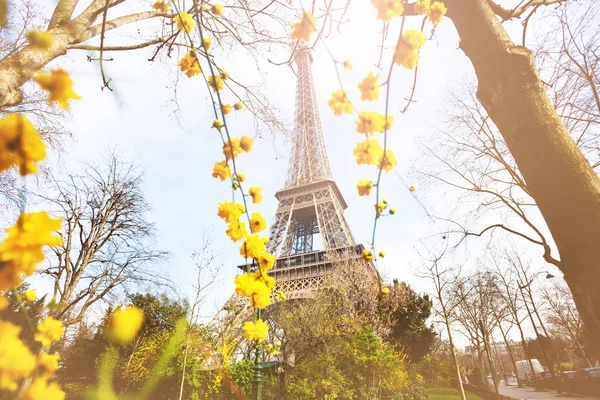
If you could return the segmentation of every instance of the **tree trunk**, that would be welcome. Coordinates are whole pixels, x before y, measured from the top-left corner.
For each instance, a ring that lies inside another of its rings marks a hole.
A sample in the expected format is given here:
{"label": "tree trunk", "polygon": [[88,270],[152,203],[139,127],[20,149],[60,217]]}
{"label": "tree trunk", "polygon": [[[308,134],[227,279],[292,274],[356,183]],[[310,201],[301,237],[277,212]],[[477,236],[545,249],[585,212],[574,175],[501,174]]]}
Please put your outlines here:
{"label": "tree trunk", "polygon": [[466,395],[464,389],[460,370],[460,366],[458,361],[451,331],[450,326],[449,317],[446,310],[445,306],[442,304],[444,314],[444,318],[448,336],[449,343],[455,370],[458,382],[459,392],[460,392],[461,400],[466,400]]}
{"label": "tree trunk", "polygon": [[600,180],[569,134],[567,129],[550,102],[539,77],[530,51],[513,43],[486,0],[445,0],[448,10],[448,17],[452,19],[460,37],[460,46],[473,64],[478,80],[477,96],[504,138],[547,224],[560,253],[561,262],[559,266],[572,292],[583,321],[593,337],[600,337],[600,292],[596,289],[600,278],[600,251],[598,247],[600,236]]}

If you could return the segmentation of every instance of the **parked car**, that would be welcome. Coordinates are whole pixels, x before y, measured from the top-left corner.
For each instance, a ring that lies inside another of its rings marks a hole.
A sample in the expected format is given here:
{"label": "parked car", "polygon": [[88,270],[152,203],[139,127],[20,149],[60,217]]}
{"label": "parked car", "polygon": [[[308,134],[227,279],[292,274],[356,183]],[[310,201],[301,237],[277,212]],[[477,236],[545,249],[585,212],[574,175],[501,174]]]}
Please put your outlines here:
{"label": "parked car", "polygon": [[596,367],[594,368],[586,368],[580,369],[576,371],[571,382],[570,381],[571,390],[575,393],[583,395],[588,395],[595,396],[600,395],[600,367]]}
{"label": "parked car", "polygon": [[534,371],[531,371],[531,368],[529,360],[524,360],[516,361],[515,365],[518,377],[522,382],[533,383],[534,379],[532,372],[534,373],[536,378],[537,378],[545,371],[541,364],[537,359],[532,359],[531,362]]}
{"label": "parked car", "polygon": [[542,379],[540,383],[543,388],[555,390],[567,391],[567,383],[571,389],[572,384],[571,383],[573,378],[575,374],[575,371],[564,371],[562,377],[559,377],[559,372],[553,373],[547,372],[542,374]]}

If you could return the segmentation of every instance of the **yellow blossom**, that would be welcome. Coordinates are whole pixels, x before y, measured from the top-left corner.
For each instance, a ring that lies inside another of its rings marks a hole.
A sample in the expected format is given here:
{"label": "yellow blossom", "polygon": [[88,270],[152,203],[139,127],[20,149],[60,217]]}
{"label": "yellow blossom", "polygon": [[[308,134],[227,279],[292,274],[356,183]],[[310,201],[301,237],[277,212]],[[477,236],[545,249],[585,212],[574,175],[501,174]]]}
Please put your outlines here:
{"label": "yellow blossom", "polygon": [[390,208],[389,210],[389,214],[392,215],[396,214],[396,212],[397,212],[395,208]]}
{"label": "yellow blossom", "polygon": [[222,121],[218,119],[215,119],[213,122],[212,127],[218,130],[220,130],[224,125]]}
{"label": "yellow blossom", "polygon": [[47,317],[45,320],[40,323],[38,323],[36,333],[34,337],[35,341],[42,343],[42,345],[47,346],[56,341],[60,340],[60,339],[64,333],[65,329],[61,321],[55,319],[51,317]]}
{"label": "yellow blossom", "polygon": [[433,24],[438,24],[443,18],[447,11],[447,9],[444,3],[438,1],[434,1],[431,5],[429,12],[427,14],[429,18]]}
{"label": "yellow blossom", "polygon": [[253,146],[253,140],[250,138],[246,136],[242,136],[240,139],[240,147],[241,147],[243,151],[247,153],[251,151]]}
{"label": "yellow blossom", "polygon": [[188,53],[179,61],[180,70],[186,73],[187,77],[191,78],[192,77],[202,72],[199,62],[196,56]]}
{"label": "yellow blossom", "polygon": [[252,274],[245,273],[236,277],[234,281],[236,287],[235,290],[237,294],[241,296],[248,297],[252,295],[256,289],[255,287],[256,283],[255,279],[254,279]]}
{"label": "yellow blossom", "polygon": [[220,78],[221,76],[222,80],[227,80],[229,77],[229,73],[225,71],[221,71]]}
{"label": "yellow blossom", "polygon": [[210,50],[210,49],[212,45],[212,39],[209,37],[205,37],[202,42],[203,46],[206,51]]}
{"label": "yellow blossom", "polygon": [[41,88],[49,92],[49,102],[57,102],[65,109],[69,109],[69,99],[77,100],[82,98],[74,92],[72,86],[73,82],[67,72],[62,69],[50,70],[50,74],[43,72],[39,72],[33,76],[33,80],[40,85]]}
{"label": "yellow blossom", "polygon": [[47,377],[37,377],[19,397],[19,400],[64,400],[66,395],[57,382],[49,382]]}
{"label": "yellow blossom", "polygon": [[257,234],[253,234],[248,236],[246,240],[240,248],[240,255],[245,258],[258,258],[265,250],[265,246],[268,242],[268,238],[258,236]]}
{"label": "yellow blossom", "polygon": [[233,104],[235,105],[233,106],[235,110],[242,110],[243,108],[243,102],[239,101]]}
{"label": "yellow blossom", "polygon": [[12,289],[21,283],[23,276],[29,276],[34,272],[37,264],[45,259],[43,251],[44,246],[60,245],[62,242],[60,238],[51,234],[60,229],[61,219],[52,219],[44,212],[36,213],[21,213],[15,225],[6,229],[8,235],[0,245],[0,291]]}
{"label": "yellow blossom", "polygon": [[247,237],[248,233],[245,223],[237,221],[233,221],[228,225],[228,229],[226,231],[227,236],[233,241],[236,242]]}
{"label": "yellow blossom", "polygon": [[340,88],[337,92],[333,92],[331,97],[328,102],[328,104],[331,108],[336,116],[341,116],[343,112],[350,114],[354,113],[354,109],[352,105],[347,96],[347,92]]}
{"label": "yellow blossom", "polygon": [[411,30],[406,30],[403,34],[397,44],[395,56],[394,60],[396,64],[403,66],[408,69],[412,69],[416,66],[418,59],[418,52],[421,46],[425,43],[426,39],[421,31]]}
{"label": "yellow blossom", "polygon": [[240,145],[240,139],[236,138],[232,138],[228,141],[226,141],[222,148],[223,153],[225,156],[226,160],[230,160],[235,158],[240,154],[244,151],[243,150]]}
{"label": "yellow blossom", "polygon": [[218,212],[218,216],[223,219],[224,219],[226,223],[230,223],[239,220],[240,216],[245,212],[245,208],[243,204],[235,203],[228,201],[223,202],[225,203],[219,203]]}
{"label": "yellow blossom", "polygon": [[269,253],[265,252],[263,252],[258,258],[258,260],[259,266],[262,271],[267,271],[272,269],[275,262],[275,257]]}
{"label": "yellow blossom", "polygon": [[184,31],[188,33],[192,31],[194,26],[194,22],[192,16],[186,12],[181,12],[176,16],[174,18],[175,23],[176,21],[176,26],[179,31]]}
{"label": "yellow blossom", "polygon": [[38,367],[42,370],[44,375],[50,375],[54,373],[58,369],[59,365],[59,358],[60,358],[59,354],[49,354],[41,351],[38,355],[37,361]]}
{"label": "yellow blossom", "polygon": [[373,139],[368,139],[364,141],[359,143],[358,143],[354,150],[354,154],[356,158],[357,164],[363,164],[376,165],[383,152],[379,142]]}
{"label": "yellow blossom", "polygon": [[231,172],[229,167],[227,161],[219,161],[221,162],[216,162],[214,166],[212,176],[215,178],[219,178],[223,181],[231,176]]}
{"label": "yellow blossom", "polygon": [[310,35],[316,31],[316,21],[313,15],[309,12],[305,11],[302,16],[300,21],[292,24],[292,31],[291,38],[295,40],[302,40],[306,42],[310,41]]}
{"label": "yellow blossom", "polygon": [[382,132],[385,130],[390,129],[393,121],[393,117],[388,115],[387,118],[387,122],[384,114],[382,114],[375,112],[362,112],[359,114],[359,118],[356,123],[357,127],[356,129],[358,133],[372,134],[378,132]]}
{"label": "yellow blossom", "polygon": [[361,101],[373,101],[379,99],[379,95],[380,85],[378,81],[380,75],[374,75],[371,71],[358,86],[360,90],[361,94]]}
{"label": "yellow blossom", "polygon": [[256,212],[255,212],[251,214],[250,223],[250,228],[252,233],[257,233],[262,231],[267,228],[266,227],[266,223],[264,219],[260,213]]}
{"label": "yellow blossom", "polygon": [[211,12],[216,15],[220,15],[219,16],[223,15],[223,8],[224,8],[222,4],[213,4],[211,7]]}
{"label": "yellow blossom", "polygon": [[162,13],[166,13],[168,9],[169,5],[168,4],[165,0],[158,0],[153,4],[153,8],[159,12]]}
{"label": "yellow blossom", "polygon": [[412,192],[416,191],[416,187],[411,185],[409,188],[410,191]]}
{"label": "yellow blossom", "polygon": [[30,302],[34,302],[36,300],[37,296],[35,290],[29,289],[24,292],[24,296],[26,301]]}
{"label": "yellow blossom", "polygon": [[368,263],[373,261],[374,257],[373,253],[369,250],[368,249],[364,249],[361,255],[361,257],[364,261]]}
{"label": "yellow blossom", "polygon": [[414,4],[413,8],[415,13],[420,15],[428,13],[430,8],[430,0],[417,0]]}
{"label": "yellow blossom", "polygon": [[23,176],[37,171],[37,167],[34,162],[42,160],[46,158],[45,146],[40,137],[38,132],[33,124],[25,117],[20,114],[10,113],[0,120],[0,171],[6,170],[12,167],[13,165],[19,167],[19,173]]}
{"label": "yellow blossom", "polygon": [[0,390],[8,390],[13,391],[18,388],[19,381],[30,376],[34,371],[36,363],[35,358],[27,346],[23,343],[19,337],[21,331],[20,327],[9,322],[0,320]]}
{"label": "yellow blossom", "polygon": [[388,149],[384,153],[380,159],[379,163],[379,167],[387,172],[391,171],[397,163],[397,161],[392,151]]}
{"label": "yellow blossom", "polygon": [[260,269],[258,270],[257,270],[253,273],[254,277],[254,279],[263,283],[269,290],[269,294],[270,294],[275,285],[275,279],[269,275],[268,274],[266,270]]}
{"label": "yellow blossom", "polygon": [[387,287],[383,287],[381,291],[383,295],[388,295],[390,291],[391,290]]}
{"label": "yellow blossom", "polygon": [[380,258],[384,258],[386,254],[384,253],[386,252],[380,251],[378,254]]}
{"label": "yellow blossom", "polygon": [[7,297],[2,295],[0,295],[0,311],[1,311],[5,310],[8,306],[9,305],[9,301]]}
{"label": "yellow blossom", "polygon": [[108,335],[112,341],[124,344],[130,343],[136,336],[141,327],[144,320],[144,313],[140,308],[133,306],[129,306],[127,307],[121,307],[114,311],[111,317],[109,326]]}
{"label": "yellow blossom", "polygon": [[241,173],[238,173],[237,176],[237,181],[240,182],[240,183],[245,181],[246,179],[246,178],[245,174]]}
{"label": "yellow blossom", "polygon": [[402,15],[404,11],[402,0],[371,0],[372,4],[374,5],[377,10],[377,18],[383,21],[389,21],[393,18]]}
{"label": "yellow blossom", "polygon": [[248,191],[250,196],[251,196],[253,203],[254,204],[259,204],[262,200],[263,197],[261,193],[261,188],[259,187],[250,187]]}
{"label": "yellow blossom", "polygon": [[348,70],[352,69],[352,65],[349,60],[347,60],[343,62],[343,65],[346,70]]}
{"label": "yellow blossom", "polygon": [[208,83],[214,92],[219,91],[223,89],[223,80],[221,76],[219,75],[214,76],[209,74],[208,79]]}
{"label": "yellow blossom", "polygon": [[224,115],[230,114],[232,110],[232,106],[229,104],[225,104],[221,106],[221,110]]}
{"label": "yellow blossom", "polygon": [[262,319],[258,319],[254,322],[245,322],[243,329],[244,331],[244,336],[249,340],[256,340],[260,341],[265,340],[268,332],[268,326]]}
{"label": "yellow blossom", "polygon": [[47,50],[52,46],[53,42],[53,37],[51,33],[42,31],[29,31],[26,36],[30,44],[35,48],[40,49]]}
{"label": "yellow blossom", "polygon": [[282,300],[283,301],[287,299],[287,297],[283,291],[282,290],[278,290],[277,293],[279,300]]}
{"label": "yellow blossom", "polygon": [[253,273],[245,273],[235,278],[236,292],[238,295],[250,298],[250,302],[252,306],[261,309],[265,308],[271,304],[270,297],[272,289],[274,285],[274,279],[258,270]]}
{"label": "yellow blossom", "polygon": [[357,186],[359,196],[364,196],[369,195],[374,187],[374,184],[369,180],[359,180]]}

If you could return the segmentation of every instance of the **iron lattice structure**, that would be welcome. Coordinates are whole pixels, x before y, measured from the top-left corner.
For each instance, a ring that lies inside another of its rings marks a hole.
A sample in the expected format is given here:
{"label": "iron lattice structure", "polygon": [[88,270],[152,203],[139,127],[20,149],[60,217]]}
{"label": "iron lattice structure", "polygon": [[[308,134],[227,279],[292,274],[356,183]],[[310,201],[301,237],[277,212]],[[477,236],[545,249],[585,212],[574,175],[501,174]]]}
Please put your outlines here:
{"label": "iron lattice structure", "polygon": [[[276,287],[274,293],[282,289],[288,300],[311,297],[311,293],[328,286],[328,279],[337,263],[359,259],[364,247],[356,244],[343,213],[347,205],[338,187],[332,178],[323,137],[311,69],[312,57],[309,49],[302,49],[295,58],[298,72],[297,76],[295,124],[292,137],[293,143],[285,187],[274,195],[280,201],[271,227],[268,251],[276,257],[274,268],[268,273],[276,279]],[[246,299],[234,294],[224,307],[233,317],[233,326],[241,326],[240,322],[250,317],[252,310]],[[372,272],[375,277],[374,267],[371,263]]]}

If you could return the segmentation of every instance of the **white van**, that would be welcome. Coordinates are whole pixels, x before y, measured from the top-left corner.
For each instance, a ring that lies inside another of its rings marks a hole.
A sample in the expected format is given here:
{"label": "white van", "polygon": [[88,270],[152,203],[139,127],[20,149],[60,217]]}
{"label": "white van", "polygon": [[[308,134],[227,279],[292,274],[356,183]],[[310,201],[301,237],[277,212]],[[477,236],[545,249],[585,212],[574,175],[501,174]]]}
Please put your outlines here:
{"label": "white van", "polygon": [[[515,368],[517,372],[518,379],[521,381],[530,383],[534,381],[529,360],[521,360],[515,362]],[[531,362],[537,379],[545,370],[541,364],[537,359],[532,359]]]}

